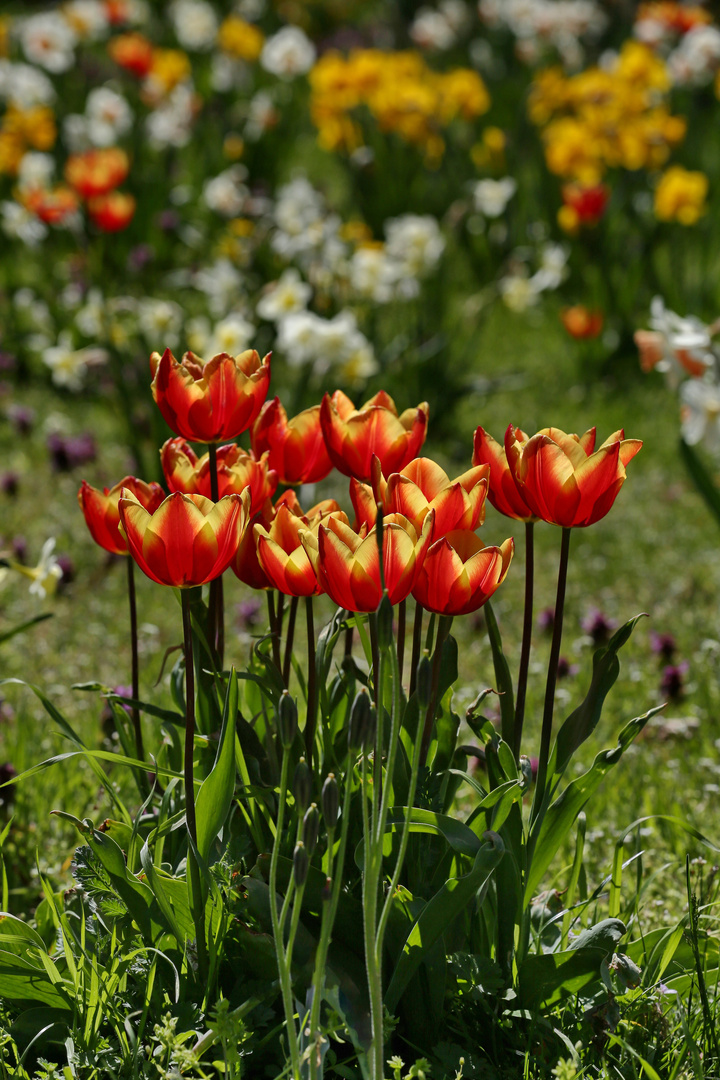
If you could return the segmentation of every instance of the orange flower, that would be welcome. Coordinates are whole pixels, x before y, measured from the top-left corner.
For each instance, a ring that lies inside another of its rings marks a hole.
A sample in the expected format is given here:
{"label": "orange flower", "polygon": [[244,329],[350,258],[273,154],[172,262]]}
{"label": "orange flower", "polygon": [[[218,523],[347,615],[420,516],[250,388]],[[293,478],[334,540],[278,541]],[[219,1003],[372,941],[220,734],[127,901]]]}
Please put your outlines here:
{"label": "orange flower", "polygon": [[255,525],[261,525],[267,529],[275,518],[276,510],[269,498],[260,511],[252,517],[242,537],[236,553],[231,562],[230,567],[239,580],[253,589],[270,589],[272,585],[259,561],[254,532]]}
{"label": "orange flower", "polygon": [[353,530],[358,534],[364,526],[366,532],[375,525],[377,514],[377,505],[372,487],[351,477],[350,482],[350,497],[355,513],[355,519],[353,523]]}
{"label": "orange flower", "polygon": [[268,531],[262,524],[254,525],[254,532],[259,562],[272,586],[289,596],[309,596],[322,591],[315,571],[301,540],[301,532],[309,531],[316,534],[321,522],[326,521],[331,514],[347,524],[347,517],[333,500],[328,500],[303,515],[298,504],[293,507],[289,501],[279,502],[276,515]]}
{"label": "orange flower", "polygon": [[432,541],[454,530],[475,530],[484,520],[485,503],[490,473],[490,466],[481,464],[472,468],[452,481],[441,467],[429,458],[416,458],[398,472],[392,473],[386,481],[381,472],[379,460],[376,456],[373,460],[373,490],[376,503],[382,504],[386,513],[399,513],[407,517],[419,532],[426,515],[431,509],[435,511]]}
{"label": "orange flower", "polygon": [[[315,532],[307,531],[301,533],[301,538],[322,588],[336,604],[350,611],[376,611],[382,595],[378,546],[375,527],[366,537],[360,536],[338,517],[330,516]],[[383,565],[385,582],[391,603],[395,604],[406,598],[412,590],[429,545],[435,512],[430,511],[425,518],[420,536],[409,520],[400,514],[386,515],[383,525]]]}
{"label": "orange flower", "polygon": [[643,445],[639,440],[625,439],[623,430],[615,432],[595,451],[595,428],[579,436],[566,433],[556,428],[543,429],[530,439],[517,438],[518,433],[510,424],[505,437],[505,447],[508,463],[523,498],[537,516],[550,523],[565,527],[583,527],[593,524],[608,513],[626,477],[625,467]]}
{"label": "orange flower", "polygon": [[139,502],[151,514],[159,507],[166,495],[160,485],[154,482],[148,483],[131,476],[127,476],[112,488],[95,489],[84,480],[78,494],[78,501],[91,534],[96,543],[107,551],[119,555],[128,553],[126,540],[118,529],[120,519],[118,504],[123,489],[131,492]]}
{"label": "orange flower", "polygon": [[94,149],[69,156],[65,166],[65,178],[74,190],[84,199],[106,194],[117,187],[125,180],[129,171],[129,158],[125,151],[117,147]]}
{"label": "orange flower", "polygon": [[261,360],[256,350],[247,350],[235,357],[222,353],[205,363],[192,352],[185,353],[181,362],[177,361],[170,350],[166,349],[162,357],[155,351],[150,357],[153,397],[169,426],[184,439],[204,443],[217,443],[235,438],[254,423],[266,396],[270,377],[270,353]]}
{"label": "orange flower", "polygon": [[[473,465],[487,464],[490,470],[488,498],[494,508],[506,516],[522,521],[533,521],[537,518],[525,501],[516,484],[508,462],[505,447],[488,434],[482,427],[477,427],[474,436]],[[520,428],[514,428],[514,438],[522,444],[528,441],[528,437]]]}
{"label": "orange flower", "polygon": [[88,215],[98,228],[105,232],[116,232],[121,231],[127,227],[133,219],[136,208],[136,199],[128,193],[113,191],[106,194],[90,198],[87,203]]}
{"label": "orange flower", "polygon": [[511,537],[500,546],[485,547],[479,537],[472,531],[464,530],[449,533],[432,544],[428,551],[413,590],[413,595],[426,609],[439,614],[453,616],[474,612],[486,602],[504,580],[514,553],[514,543]]}
{"label": "orange flower", "polygon": [[654,369],[657,364],[662,360],[665,354],[665,342],[663,336],[658,331],[639,329],[633,335],[635,344],[638,348],[641,370],[646,373]]}
{"label": "orange flower", "polygon": [[108,54],[122,68],[141,78],[147,75],[153,65],[153,47],[150,41],[140,33],[132,32],[118,35],[109,41],[107,47]]}
{"label": "orange flower", "polygon": [[597,337],[602,331],[604,319],[602,312],[590,310],[582,304],[564,308],[560,313],[560,317],[567,332],[575,339],[592,339]]}
{"label": "orange flower", "polygon": [[251,431],[251,443],[256,457],[268,450],[270,455],[270,467],[276,471],[281,483],[294,485],[318,482],[326,477],[333,467],[327,452],[320,423],[320,405],[314,406],[301,412],[288,422],[287,414],[278,397],[264,403]]}
{"label": "orange flower", "polygon": [[131,555],[146,575],[158,583],[183,588],[202,585],[220,576],[235,556],[249,517],[250,494],[246,491],[241,495],[231,494],[215,503],[202,496],[174,493],[167,497],[153,513],[148,512],[130,490],[125,488],[118,503],[122,529]]}
{"label": "orange flower", "polygon": [[34,188],[24,194],[23,199],[25,206],[44,222],[51,225],[60,225],[72,214],[78,209],[78,198],[70,188],[64,187],[57,187],[51,190]]}
{"label": "orange flower", "polygon": [[[251,499],[250,513],[255,514],[274,493],[278,483],[277,474],[268,468],[268,453],[257,459],[232,442],[217,449],[218,497],[234,493],[239,494],[246,488],[250,489]],[[210,456],[208,452],[200,458],[181,436],[166,441],[160,452],[162,466],[168,488],[172,492],[178,491],[187,494],[199,494],[211,499]]]}
{"label": "orange flower", "polygon": [[382,471],[386,475],[400,470],[416,456],[426,437],[429,408],[427,401],[398,415],[394,400],[382,390],[357,410],[345,393],[338,390],[332,396],[326,394],[322,401],[320,416],[323,434],[331,461],[343,474],[367,481],[371,478],[373,454],[380,459]]}

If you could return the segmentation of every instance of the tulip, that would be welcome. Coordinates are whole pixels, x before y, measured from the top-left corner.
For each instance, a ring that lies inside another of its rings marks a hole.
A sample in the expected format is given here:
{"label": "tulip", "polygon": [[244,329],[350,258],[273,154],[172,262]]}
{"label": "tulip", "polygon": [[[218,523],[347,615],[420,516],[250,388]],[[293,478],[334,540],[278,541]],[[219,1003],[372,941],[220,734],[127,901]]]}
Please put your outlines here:
{"label": "tulip", "polygon": [[154,49],[150,41],[140,33],[133,32],[118,35],[109,41],[107,47],[108,54],[119,66],[140,78],[144,78],[149,72],[152,66]]}
{"label": "tulip", "polygon": [[91,534],[96,543],[110,553],[118,555],[127,554],[128,550],[126,539],[119,530],[120,516],[118,505],[123,489],[129,491],[150,514],[154,513],[165,498],[165,494],[160,485],[154,482],[147,483],[134,477],[127,476],[111,488],[103,488],[101,492],[84,481],[78,493],[78,501]]}
{"label": "tulip", "polygon": [[314,406],[301,412],[288,421],[286,412],[279,399],[275,398],[264,404],[251,430],[251,443],[254,454],[258,457],[265,452],[269,452],[269,467],[277,472],[280,483],[294,485],[314,483],[324,479],[332,469],[332,463],[328,455],[320,422],[320,405]]}
{"label": "tulip", "polygon": [[134,216],[136,208],[136,199],[126,192],[112,191],[106,194],[93,197],[88,200],[87,207],[89,217],[101,231],[110,233],[122,231],[129,225]]}
{"label": "tulip", "polygon": [[577,340],[594,339],[602,332],[604,318],[601,311],[591,310],[583,305],[575,305],[563,309],[560,313],[561,320],[567,332]]}
{"label": "tulip", "polygon": [[204,443],[217,443],[236,438],[254,422],[266,397],[270,376],[270,354],[261,359],[255,350],[247,350],[236,357],[221,353],[205,363],[191,352],[184,353],[182,361],[177,361],[170,350],[166,349],[162,356],[156,352],[150,356],[153,397],[169,426],[184,439]]}
{"label": "tulip", "polygon": [[342,391],[336,391],[332,396],[325,394],[320,409],[321,426],[330,459],[339,471],[362,481],[369,481],[372,474],[372,457],[378,455],[384,475],[399,471],[416,456],[426,437],[429,408],[427,401],[398,415],[394,400],[382,390],[358,409]]}
{"label": "tulip", "polygon": [[[533,521],[537,518],[525,501],[519,490],[510,467],[504,446],[500,444],[481,427],[475,430],[473,458],[473,465],[487,464],[490,468],[488,498],[494,508],[506,516],[522,521]],[[514,439],[521,444],[528,442],[528,437],[520,428],[514,428]]]}
{"label": "tulip", "polygon": [[128,175],[130,164],[127,152],[117,147],[90,150],[68,157],[65,167],[65,178],[82,199],[87,199],[106,194],[119,186]]}
{"label": "tulip", "polygon": [[377,514],[377,505],[372,486],[351,478],[350,483],[350,497],[355,513],[355,519],[352,527],[355,532],[360,533],[363,528],[366,532],[375,525]]}
{"label": "tulip", "polygon": [[568,434],[556,428],[543,429],[527,441],[517,438],[518,433],[510,424],[505,437],[505,448],[509,466],[523,498],[537,516],[547,522],[567,528],[589,526],[608,514],[626,477],[625,467],[641,448],[641,440],[625,439],[623,430],[615,432],[595,451],[595,428],[580,436]]}
{"label": "tulip", "polygon": [[418,575],[412,594],[424,608],[441,615],[451,616],[467,614],[477,610],[489,599],[505,578],[514,552],[514,540],[508,539],[500,546],[485,547],[479,537],[471,530],[452,531],[430,545]]}
{"label": "tulip", "polygon": [[[330,515],[315,533],[308,530],[301,533],[302,542],[314,567],[321,587],[337,605],[354,612],[369,612],[377,610],[382,594],[379,553],[375,528],[365,537],[359,536],[338,517]],[[396,604],[407,597],[412,590],[430,542],[435,513],[431,510],[426,516],[419,536],[410,520],[399,514],[386,515],[383,524],[383,565],[385,584],[392,604]]]}
{"label": "tulip", "polygon": [[235,556],[249,516],[250,493],[227,495],[216,504],[200,495],[187,495],[177,492],[168,496],[154,513],[149,513],[129,489],[124,489],[118,504],[122,528],[131,555],[146,575],[158,583],[181,588],[188,588],[205,584],[221,575]]}
{"label": "tulip", "polygon": [[301,540],[301,532],[308,530],[316,534],[321,523],[331,514],[338,517],[347,525],[348,518],[333,501],[327,500],[320,508],[314,507],[307,515],[295,513],[286,502],[278,506],[276,515],[268,530],[261,524],[254,525],[258,559],[271,584],[282,593],[292,596],[311,596],[322,591],[314,569]]}
{"label": "tulip", "polygon": [[[246,488],[250,489],[251,499],[250,514],[257,513],[268,498],[272,497],[277,487],[278,481],[277,473],[268,467],[268,455],[266,451],[258,460],[235,444],[231,443],[217,448],[218,498],[234,493],[239,494]],[[160,452],[162,467],[170,493],[177,491],[187,494],[199,494],[211,499],[210,453],[206,453],[200,459],[182,437],[166,440]]]}
{"label": "tulip", "polygon": [[78,209],[78,198],[74,191],[67,187],[60,186],[50,190],[35,188],[23,196],[24,205],[44,222],[51,225],[60,225]]}
{"label": "tulip", "polygon": [[473,531],[483,523],[490,470],[488,465],[482,464],[475,466],[452,481],[441,467],[429,458],[417,458],[385,480],[381,472],[379,458],[373,458],[373,492],[377,503],[382,503],[385,513],[398,513],[407,517],[413,524],[417,532],[421,531],[423,520],[432,508],[435,512],[432,538],[433,542],[451,531],[462,530]]}

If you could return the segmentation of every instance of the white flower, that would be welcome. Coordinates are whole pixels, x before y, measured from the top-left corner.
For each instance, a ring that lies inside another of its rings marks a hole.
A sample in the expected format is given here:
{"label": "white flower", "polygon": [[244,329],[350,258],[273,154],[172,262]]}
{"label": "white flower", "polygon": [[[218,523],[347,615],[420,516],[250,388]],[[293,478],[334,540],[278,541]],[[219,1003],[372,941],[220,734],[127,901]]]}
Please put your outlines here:
{"label": "white flower", "polygon": [[236,356],[250,347],[255,331],[255,327],[239,313],[232,313],[216,325],[209,340],[205,347],[208,356],[214,356],[220,353],[226,353],[232,356]]}
{"label": "white flower", "polygon": [[518,273],[505,276],[499,280],[498,286],[501,297],[508,308],[515,312],[521,313],[537,303],[539,297],[539,293],[536,283],[530,278],[523,274]]}
{"label": "white flower", "polygon": [[3,58],[0,62],[0,96],[6,99],[22,109],[29,109],[37,105],[43,105],[52,103],[56,96],[54,88],[49,78],[35,67],[22,63],[15,63]]}
{"label": "white flower", "polygon": [[191,137],[191,129],[197,106],[196,96],[192,84],[182,83],[177,85],[163,101],[146,119],[146,129],[150,143],[154,149],[164,149],[169,146],[180,148],[188,144]]}
{"label": "white flower", "polygon": [[667,383],[671,388],[676,389],[680,381],[690,372],[696,374],[700,371],[710,369],[713,365],[715,360],[711,345],[711,328],[694,316],[682,317],[666,308],[661,298],[657,296],[651,301],[651,317],[648,325],[661,336],[662,358],[656,365],[657,369],[665,374]]}
{"label": "white flower", "polygon": [[392,299],[397,278],[397,267],[388,257],[384,248],[374,247],[360,247],[352,255],[349,262],[349,275],[351,288],[358,295],[378,303],[387,303]]}
{"label": "white flower", "polygon": [[314,45],[299,27],[288,25],[266,40],[261,53],[260,60],[261,66],[273,75],[288,80],[309,71],[316,59],[316,51]]}
{"label": "white flower", "polygon": [[68,0],[63,7],[63,14],[82,40],[96,41],[102,39],[107,33],[109,29],[109,22],[105,6],[100,0]]}
{"label": "white flower", "polygon": [[698,85],[709,82],[720,65],[720,29],[707,25],[698,25],[689,30],[682,38],[680,44],[669,56],[667,63],[673,81],[681,85],[691,84]]}
{"label": "white flower", "polygon": [[175,348],[179,343],[179,335],[183,319],[183,311],[179,304],[169,300],[153,298],[141,299],[138,306],[138,320],[141,331],[152,347],[162,352],[166,348]]}
{"label": "white flower", "polygon": [[53,382],[57,385],[73,391],[81,390],[89,366],[105,362],[108,356],[103,350],[95,348],[75,349],[72,342],[72,337],[69,331],[65,330],[60,333],[57,345],[44,349],[42,353],[42,360],[51,371]]}
{"label": "white flower", "polygon": [[505,177],[499,180],[489,179],[484,179],[475,183],[473,187],[473,198],[475,210],[490,218],[497,218],[503,214],[508,203],[517,190],[517,183],[513,177]]}
{"label": "white flower", "polygon": [[212,314],[217,317],[223,316],[228,310],[231,305],[235,305],[242,292],[242,275],[229,259],[224,258],[218,260],[210,266],[202,268],[195,272],[192,281],[193,286],[199,291],[204,293],[208,299],[208,305]]}
{"label": "white flower", "polygon": [[429,215],[418,215],[409,214],[390,219],[385,224],[387,257],[397,262],[400,274],[410,277],[418,277],[433,269],[437,264],[445,248],[445,242],[436,219]]}
{"label": "white flower", "polygon": [[456,31],[447,19],[441,12],[426,8],[421,8],[416,15],[414,20],[409,29],[410,36],[415,44],[421,48],[427,49],[446,50],[452,47],[456,40]]}
{"label": "white flower", "polygon": [[306,306],[312,293],[312,287],[302,280],[298,271],[294,268],[288,268],[281,276],[279,280],[268,285],[256,306],[257,315],[261,318],[270,321],[277,321],[284,318],[289,314],[303,310]]}
{"label": "white flower", "polygon": [[56,541],[54,537],[48,539],[43,546],[38,564],[34,567],[28,567],[16,562],[11,563],[12,568],[18,571],[31,580],[29,593],[41,599],[54,595],[62,575],[62,569],[57,559],[53,553]]}
{"label": "white flower", "polygon": [[49,154],[35,151],[30,151],[23,156],[20,163],[17,177],[19,191],[26,191],[35,188],[45,189],[50,186],[55,168],[55,164],[53,156]]}
{"label": "white flower", "polygon": [[104,334],[104,297],[98,288],[92,288],[87,294],[84,304],[75,315],[75,325],[84,336],[91,339],[101,338]]}
{"label": "white flower", "polygon": [[280,187],[278,191],[274,215],[275,222],[279,228],[291,235],[298,235],[323,217],[325,209],[322,197],[305,177],[299,177]]}
{"label": "white flower", "polygon": [[229,218],[235,217],[241,213],[249,192],[247,188],[242,182],[247,176],[247,171],[243,165],[234,165],[224,171],[217,176],[206,181],[203,188],[203,198],[210,209]]}
{"label": "white flower", "polygon": [[214,43],[217,35],[218,25],[217,18],[211,5],[204,0],[175,0],[170,6],[170,15],[177,38],[183,48],[194,51],[208,51]]}
{"label": "white flower", "polygon": [[103,86],[92,89],[88,95],[86,103],[87,131],[90,142],[95,146],[101,147],[112,146],[132,128],[133,113],[125,98],[110,88]]}
{"label": "white flower", "polygon": [[270,93],[263,91],[259,91],[251,99],[248,106],[248,114],[244,134],[245,138],[251,141],[257,141],[265,131],[277,124],[279,117],[278,109]]}
{"label": "white flower", "polygon": [[90,148],[90,140],[87,117],[82,114],[71,113],[65,116],[62,121],[62,128],[63,140],[70,153],[80,153]]}
{"label": "white flower", "polygon": [[197,316],[188,320],[185,326],[185,338],[187,342],[188,349],[197,355],[203,357],[211,355],[208,349],[208,345],[211,339],[212,331],[209,320],[204,316]]}
{"label": "white flower", "polygon": [[20,40],[26,59],[55,74],[61,73],[70,69],[74,62],[74,48],[77,42],[77,35],[68,22],[59,12],[47,11],[29,17],[20,24]]}
{"label": "white flower", "polygon": [[682,437],[690,445],[704,444],[709,452],[716,454],[720,451],[720,388],[702,379],[691,379],[682,384],[680,389],[681,407]]}
{"label": "white flower", "polygon": [[19,203],[7,200],[0,203],[0,212],[2,216],[2,230],[9,237],[23,241],[28,247],[35,247],[48,235],[48,228],[43,222]]}
{"label": "white flower", "polygon": [[547,243],[542,247],[540,255],[540,267],[532,277],[533,284],[538,291],[557,289],[566,276],[567,272],[568,250],[560,244]]}

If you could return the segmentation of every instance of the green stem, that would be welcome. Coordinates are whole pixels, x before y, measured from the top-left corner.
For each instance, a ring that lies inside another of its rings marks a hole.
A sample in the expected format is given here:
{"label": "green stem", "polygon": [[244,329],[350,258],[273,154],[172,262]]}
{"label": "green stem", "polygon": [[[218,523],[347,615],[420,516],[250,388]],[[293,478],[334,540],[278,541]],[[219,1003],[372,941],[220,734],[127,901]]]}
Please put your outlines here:
{"label": "green stem", "polygon": [[555,692],[561,644],[566,586],[571,532],[571,528],[563,526],[559,567],[553,633],[546,686],[536,787],[531,817],[533,821],[541,811],[545,792],[551,740]]}
{"label": "green stem", "polygon": [[[217,657],[218,668],[222,671],[224,658],[224,597],[222,575],[210,582],[209,607],[209,617],[210,641],[214,645]],[[209,468],[211,491],[211,500],[216,503],[219,501],[219,490],[217,464],[217,444],[211,442],[208,447],[209,453]]]}
{"label": "green stem", "polygon": [[425,765],[432,736],[432,729],[436,711],[439,686],[439,678],[443,645],[449,633],[452,622],[452,616],[439,616],[438,626],[433,657],[430,701],[425,718],[422,739],[420,764]]}
{"label": "green stem", "polygon": [[289,614],[284,658],[282,672],[283,683],[286,689],[289,685],[290,671],[297,609],[299,601],[299,597],[293,596],[291,602]]}
{"label": "green stem", "polygon": [[402,599],[398,606],[397,655],[398,673],[400,685],[402,682],[406,627],[406,599]]}
{"label": "green stem", "polygon": [[422,647],[422,629],[424,609],[420,603],[416,601],[413,629],[412,652],[409,691],[411,697],[415,690],[417,673],[417,669],[420,659],[420,655]]}
{"label": "green stem", "polygon": [[381,973],[378,967],[375,945],[376,937],[376,923],[379,877],[375,864],[374,825],[369,821],[367,781],[367,758],[363,755],[362,764],[362,801],[364,844],[364,867],[362,888],[363,910],[363,922],[366,970],[370,1003],[372,1044],[371,1049],[370,1076],[371,1080],[383,1080],[383,1011]]}
{"label": "green stem", "polygon": [[185,800],[186,804],[186,823],[190,841],[188,845],[187,864],[192,896],[192,912],[196,935],[196,943],[199,971],[201,978],[207,977],[207,961],[204,919],[204,908],[199,869],[195,853],[197,849],[197,833],[194,794],[194,771],[193,766],[195,719],[195,688],[190,603],[190,590],[181,589],[185,670],[186,681],[185,692],[186,704],[185,727],[184,765]]}
{"label": "green stem", "polygon": [[516,759],[519,760],[521,748],[532,632],[534,581],[534,522],[528,520],[525,524],[525,585],[523,629],[515,713],[513,747]]}
{"label": "green stem", "polygon": [[[136,594],[134,578],[134,559],[128,554],[127,559],[127,578],[129,605],[131,646],[131,665],[132,697],[135,702],[139,699],[139,668]],[[144,761],[144,751],[140,716],[138,706],[132,705],[131,716],[135,738],[137,756],[139,760]]]}
{"label": "green stem", "polygon": [[313,597],[309,595],[306,599],[306,619],[308,658],[307,714],[304,734],[305,740],[306,757],[312,769],[317,719],[317,684],[316,661],[316,650],[314,626]]}

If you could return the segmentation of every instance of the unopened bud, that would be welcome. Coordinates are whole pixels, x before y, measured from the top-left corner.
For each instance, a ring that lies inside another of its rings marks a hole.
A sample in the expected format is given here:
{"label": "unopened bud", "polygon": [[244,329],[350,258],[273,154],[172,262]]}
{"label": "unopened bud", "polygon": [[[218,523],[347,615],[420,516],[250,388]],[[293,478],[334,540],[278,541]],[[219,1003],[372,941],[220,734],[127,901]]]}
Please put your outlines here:
{"label": "unopened bud", "polygon": [[335,777],[333,773],[329,773],[323,785],[321,795],[321,802],[324,821],[327,829],[333,829],[336,827],[339,810],[339,800],[338,785]]}
{"label": "unopened bud", "polygon": [[428,651],[426,649],[417,666],[416,681],[416,689],[418,705],[421,712],[425,710],[429,707],[431,697],[432,669]]}
{"label": "unopened bud", "polygon": [[309,861],[308,854],[301,840],[295,846],[293,857],[293,873],[296,887],[300,888],[304,885],[307,878],[309,866]]}
{"label": "unopened bud", "polygon": [[367,690],[364,686],[356,696],[352,704],[348,732],[348,749],[352,752],[356,752],[365,744],[371,708],[371,700]]}
{"label": "unopened bud", "polygon": [[366,736],[363,742],[362,748],[365,753],[373,750],[375,745],[376,732],[377,728],[377,712],[376,707],[373,702],[369,714]]}
{"label": "unopened bud", "polygon": [[281,695],[277,714],[278,730],[281,744],[284,750],[289,750],[293,743],[297,730],[298,715],[296,702],[290,696],[287,690],[284,690]]}
{"label": "unopened bud", "polygon": [[319,812],[316,804],[312,803],[307,810],[303,819],[302,838],[309,857],[311,858],[317,843],[319,827]]}
{"label": "unopened bud", "polygon": [[387,649],[393,646],[393,607],[388,595],[387,590],[385,590],[377,610],[377,619],[378,645],[379,649]]}
{"label": "unopened bud", "polygon": [[293,793],[298,811],[302,814],[306,810],[310,803],[312,795],[312,776],[310,770],[304,757],[300,757],[294,773],[293,782]]}

